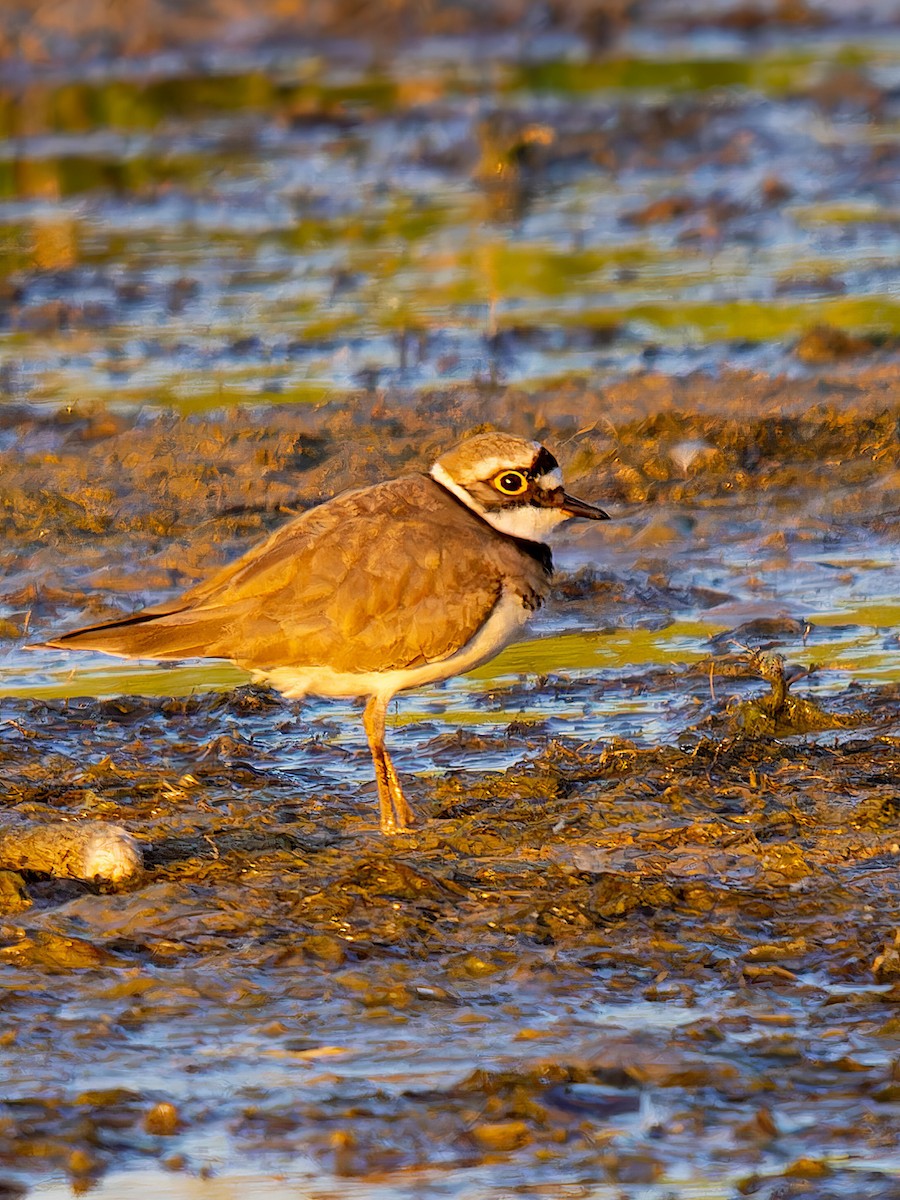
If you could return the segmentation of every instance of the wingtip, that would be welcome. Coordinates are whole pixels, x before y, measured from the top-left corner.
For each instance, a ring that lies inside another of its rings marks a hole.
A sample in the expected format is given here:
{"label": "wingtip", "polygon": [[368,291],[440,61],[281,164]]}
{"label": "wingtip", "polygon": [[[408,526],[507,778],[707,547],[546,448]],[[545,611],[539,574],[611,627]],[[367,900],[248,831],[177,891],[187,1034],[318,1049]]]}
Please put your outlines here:
{"label": "wingtip", "polygon": [[52,638],[45,641],[34,643],[28,643],[20,648],[30,651],[38,651],[50,649],[64,649],[68,648],[64,640],[66,636],[61,634],[59,638]]}

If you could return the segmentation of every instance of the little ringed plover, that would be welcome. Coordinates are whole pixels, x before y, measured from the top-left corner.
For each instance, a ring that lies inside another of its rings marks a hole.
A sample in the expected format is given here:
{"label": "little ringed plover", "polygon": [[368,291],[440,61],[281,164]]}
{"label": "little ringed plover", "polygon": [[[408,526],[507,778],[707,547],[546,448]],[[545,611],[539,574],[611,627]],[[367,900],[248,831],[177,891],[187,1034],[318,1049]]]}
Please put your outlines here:
{"label": "little ringed plover", "polygon": [[237,560],[179,597],[123,618],[51,637],[42,646],[97,651],[125,658],[164,660],[211,658],[230,660],[292,699],[306,695],[367,698],[363,720],[375,768],[383,834],[406,830],[414,819],[384,744],[386,707],[394,694],[465,672],[493,657],[516,636],[548,595],[553,563],[545,538],[567,518],[609,519],[604,510],[566,494],[557,460],[539,443],[492,431],[469,438],[439,457],[428,473],[416,473],[344,493],[296,517]]}

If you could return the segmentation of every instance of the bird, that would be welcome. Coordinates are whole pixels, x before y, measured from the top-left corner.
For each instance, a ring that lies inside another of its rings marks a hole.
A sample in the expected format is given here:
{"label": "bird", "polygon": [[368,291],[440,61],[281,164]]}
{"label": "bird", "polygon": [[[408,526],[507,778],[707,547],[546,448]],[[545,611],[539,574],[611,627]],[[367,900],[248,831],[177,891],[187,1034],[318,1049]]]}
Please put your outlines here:
{"label": "bird", "polygon": [[178,597],[117,619],[52,636],[34,648],[97,651],[124,658],[166,661],[199,658],[227,659],[291,699],[309,695],[365,699],[363,723],[374,766],[382,834],[395,835],[411,829],[416,821],[384,743],[387,706],[395,694],[467,672],[493,657],[518,635],[549,594],[553,565],[547,538],[567,518],[609,520],[605,510],[566,493],[558,460],[541,443],[502,432],[480,432],[440,454],[428,472],[412,473],[340,494],[297,515],[243,555]]}

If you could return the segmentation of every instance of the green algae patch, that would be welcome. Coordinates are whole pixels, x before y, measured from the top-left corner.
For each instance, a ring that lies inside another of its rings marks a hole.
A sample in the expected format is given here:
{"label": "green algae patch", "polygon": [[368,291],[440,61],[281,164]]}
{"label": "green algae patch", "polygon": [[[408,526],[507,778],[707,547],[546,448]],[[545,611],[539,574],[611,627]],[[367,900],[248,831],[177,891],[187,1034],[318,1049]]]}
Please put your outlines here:
{"label": "green algae patch", "polygon": [[[644,304],[627,306],[618,313],[621,321],[644,321],[670,334],[675,332],[705,339],[742,338],[761,341],[800,334],[819,322],[849,330],[895,334],[900,332],[900,304],[887,295],[868,298],[834,299],[815,299],[799,304],[776,302],[726,301],[715,304],[684,302],[672,305]],[[593,311],[578,313],[578,321],[607,320],[609,314]]]}
{"label": "green algae patch", "polygon": [[[26,197],[39,197],[49,192],[66,198],[104,191],[122,193],[145,194],[162,186],[192,188],[202,186],[212,164],[208,158],[169,155],[163,160],[147,156],[133,156],[124,160],[117,157],[104,158],[85,152],[12,162],[0,160],[0,199],[7,200]],[[224,159],[218,163],[220,170],[227,166]]]}
{"label": "green algae patch", "polygon": [[34,81],[21,95],[8,91],[0,98],[0,130],[8,138],[46,134],[85,134],[101,128],[124,133],[150,133],[166,119],[193,119],[272,110],[316,114],[339,110],[344,106],[360,106],[385,111],[394,108],[402,92],[399,82],[376,74],[349,79],[343,85],[326,79],[294,82],[282,80],[263,70],[234,74],[196,74],[144,79],[113,79],[95,83],[75,80],[56,85]]}
{"label": "green algae patch", "polygon": [[143,664],[107,666],[91,669],[79,668],[75,665],[64,672],[60,671],[52,682],[4,682],[0,672],[0,697],[30,696],[35,699],[46,700],[85,697],[97,698],[123,695],[157,697],[167,696],[178,697],[206,691],[221,691],[239,686],[247,682],[249,675],[230,663],[207,662],[162,668],[157,664]]}
{"label": "green algae patch", "polygon": [[763,58],[752,60],[737,58],[656,59],[648,58],[610,58],[585,62],[561,61],[535,64],[518,68],[509,86],[514,89],[580,94],[621,90],[677,94],[723,89],[751,89],[769,94],[807,87],[819,61],[813,56],[799,55],[794,58]]}
{"label": "green algae patch", "polygon": [[697,639],[710,637],[711,627],[696,621],[674,621],[661,631],[638,628],[564,634],[521,642],[505,649],[497,658],[470,673],[470,677],[477,680],[488,680],[511,674],[525,673],[543,675],[562,671],[620,668],[629,665],[671,666],[674,662],[695,662],[705,658],[705,652],[696,646]]}

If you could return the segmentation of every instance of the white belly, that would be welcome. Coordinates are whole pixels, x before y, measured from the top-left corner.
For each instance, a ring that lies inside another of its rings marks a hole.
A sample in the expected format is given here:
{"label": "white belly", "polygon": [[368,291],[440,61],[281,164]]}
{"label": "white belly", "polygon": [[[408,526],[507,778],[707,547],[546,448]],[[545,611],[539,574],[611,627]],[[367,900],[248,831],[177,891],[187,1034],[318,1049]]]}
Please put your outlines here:
{"label": "white belly", "polygon": [[493,610],[488,620],[474,637],[450,657],[408,669],[399,669],[382,672],[339,672],[327,666],[312,666],[300,668],[285,667],[255,674],[255,678],[268,683],[288,698],[297,698],[310,693],[321,696],[350,697],[375,695],[388,698],[398,692],[442,680],[468,671],[495,656],[503,647],[516,638],[532,614],[523,604],[520,596],[505,593]]}

